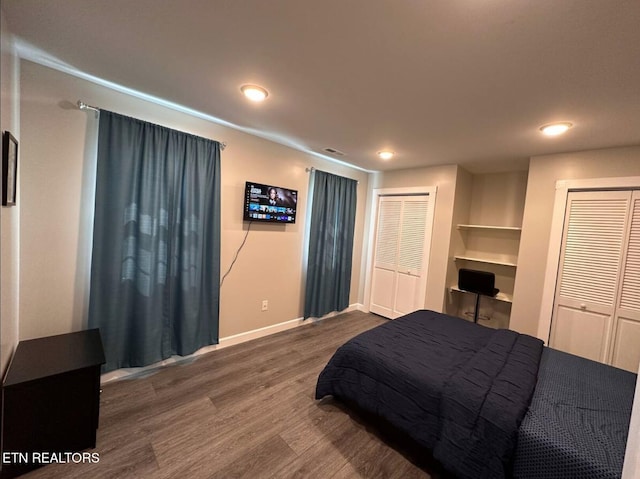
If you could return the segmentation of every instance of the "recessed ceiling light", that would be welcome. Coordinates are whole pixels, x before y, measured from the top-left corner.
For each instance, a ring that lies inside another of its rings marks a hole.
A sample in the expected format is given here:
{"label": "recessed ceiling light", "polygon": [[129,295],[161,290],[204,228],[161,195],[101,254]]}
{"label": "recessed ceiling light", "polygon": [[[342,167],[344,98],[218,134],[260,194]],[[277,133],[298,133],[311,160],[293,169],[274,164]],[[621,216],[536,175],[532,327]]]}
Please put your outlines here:
{"label": "recessed ceiling light", "polygon": [[376,154],[383,160],[390,160],[395,154],[394,152],[386,150],[382,150],[384,151],[380,151]]}
{"label": "recessed ceiling light", "polygon": [[242,86],[241,89],[242,93],[244,94],[246,98],[254,102],[260,102],[266,99],[268,95],[268,91],[262,87],[255,85],[248,84]]}
{"label": "recessed ceiling light", "polygon": [[540,127],[540,131],[544,134],[548,136],[556,136],[564,133],[573,126],[571,122],[560,122],[556,123],[548,124]]}

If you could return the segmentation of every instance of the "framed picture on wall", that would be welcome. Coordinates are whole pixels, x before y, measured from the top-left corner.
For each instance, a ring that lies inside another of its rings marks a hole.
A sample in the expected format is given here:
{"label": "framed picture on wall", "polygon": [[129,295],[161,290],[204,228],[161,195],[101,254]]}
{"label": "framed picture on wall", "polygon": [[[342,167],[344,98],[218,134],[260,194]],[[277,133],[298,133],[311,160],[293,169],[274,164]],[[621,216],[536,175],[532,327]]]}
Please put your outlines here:
{"label": "framed picture on wall", "polygon": [[2,206],[14,206],[16,202],[17,174],[18,148],[18,142],[9,131],[5,131],[3,135],[2,154]]}

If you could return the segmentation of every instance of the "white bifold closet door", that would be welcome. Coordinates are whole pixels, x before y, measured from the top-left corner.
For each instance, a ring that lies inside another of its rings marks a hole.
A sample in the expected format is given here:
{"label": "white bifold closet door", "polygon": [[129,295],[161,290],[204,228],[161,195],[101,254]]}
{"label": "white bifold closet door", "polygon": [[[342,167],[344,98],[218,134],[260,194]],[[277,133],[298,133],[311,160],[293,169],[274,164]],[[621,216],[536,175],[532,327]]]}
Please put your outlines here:
{"label": "white bifold closet door", "polygon": [[640,358],[640,242],[640,197],[636,191],[585,191],[569,193],[565,216],[562,248],[552,321],[550,346],[580,356],[636,372]]}
{"label": "white bifold closet door", "polygon": [[377,224],[375,238],[371,293],[369,308],[371,312],[393,319],[424,307],[426,288],[427,269],[432,227],[434,203],[431,197],[425,194],[406,196],[379,196]]}
{"label": "white bifold closet door", "polygon": [[640,360],[640,191],[634,191],[632,195],[628,227],[628,239],[624,255],[621,282],[614,318],[615,334],[611,357],[611,365],[637,373]]}

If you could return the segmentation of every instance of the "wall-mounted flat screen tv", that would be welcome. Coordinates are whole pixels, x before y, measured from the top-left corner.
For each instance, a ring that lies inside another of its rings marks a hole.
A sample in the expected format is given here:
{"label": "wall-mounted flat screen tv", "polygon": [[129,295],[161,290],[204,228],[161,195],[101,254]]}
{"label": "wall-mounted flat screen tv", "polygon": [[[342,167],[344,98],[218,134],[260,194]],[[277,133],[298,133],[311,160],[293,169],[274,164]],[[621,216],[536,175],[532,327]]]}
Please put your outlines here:
{"label": "wall-mounted flat screen tv", "polygon": [[244,220],[251,221],[260,221],[290,224],[294,224],[296,219],[297,197],[297,190],[247,181],[245,188],[244,215]]}

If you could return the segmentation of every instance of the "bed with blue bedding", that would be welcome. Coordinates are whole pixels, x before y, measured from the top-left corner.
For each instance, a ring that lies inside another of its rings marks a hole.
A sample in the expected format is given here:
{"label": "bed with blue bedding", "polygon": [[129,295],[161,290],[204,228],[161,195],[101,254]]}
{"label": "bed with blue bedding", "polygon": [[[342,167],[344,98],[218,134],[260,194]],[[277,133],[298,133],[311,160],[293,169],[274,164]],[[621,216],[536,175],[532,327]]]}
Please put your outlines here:
{"label": "bed with blue bedding", "polygon": [[424,310],[415,312],[360,334],[339,348],[319,376],[316,388],[316,399],[329,395],[347,401],[384,419],[407,434],[415,441],[432,452],[434,458],[458,478],[485,478],[620,477],[633,398],[636,375],[546,348],[539,339],[507,330],[495,330],[439,313]]}

